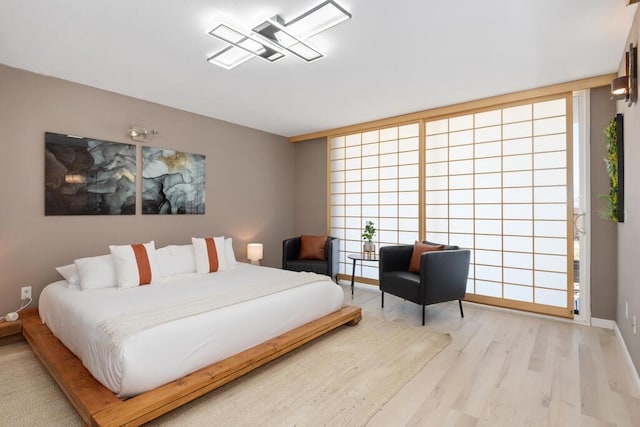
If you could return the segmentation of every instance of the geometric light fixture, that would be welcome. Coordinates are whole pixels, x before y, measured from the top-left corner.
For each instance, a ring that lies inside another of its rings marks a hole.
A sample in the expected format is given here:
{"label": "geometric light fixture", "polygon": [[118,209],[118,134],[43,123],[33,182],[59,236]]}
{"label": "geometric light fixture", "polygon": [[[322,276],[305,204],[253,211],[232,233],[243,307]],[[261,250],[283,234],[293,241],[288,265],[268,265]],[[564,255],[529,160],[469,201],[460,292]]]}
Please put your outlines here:
{"label": "geometric light fixture", "polygon": [[255,55],[234,46],[228,46],[208,58],[207,61],[221,67],[229,70],[253,58]]}
{"label": "geometric light fixture", "polygon": [[280,17],[276,15],[275,19],[268,19],[264,22],[253,29],[254,32],[280,47],[290,52],[304,60],[310,62],[322,58],[324,55],[301,40],[286,30],[284,25],[278,22]]}
{"label": "geometric light fixture", "polygon": [[624,99],[628,104],[630,106],[637,101],[637,47],[634,47],[632,43],[629,48],[629,51],[625,52],[625,75],[615,78],[611,83],[611,100],[620,100]]}
{"label": "geometric light fixture", "polygon": [[324,2],[293,19],[285,23],[286,28],[299,37],[305,39],[313,36],[351,18],[351,14],[334,1],[329,0]]}
{"label": "geometric light fixture", "polygon": [[[284,57],[284,54],[263,43],[240,32],[224,24],[220,24],[209,32],[210,35],[233,45],[222,50],[207,59],[208,61],[228,69],[238,65],[255,56],[262,58],[270,62],[274,62]],[[242,51],[233,48],[233,47],[238,48]]]}
{"label": "geometric light fixture", "polygon": [[256,56],[260,57],[270,62],[275,62],[284,57],[287,52],[292,54],[308,62],[312,62],[323,57],[322,53],[308,44],[306,40],[315,35],[351,18],[350,13],[333,0],[326,0],[287,22],[279,15],[266,19],[260,24],[253,28],[253,32],[257,37],[253,37],[224,24],[219,24],[208,33],[210,35],[231,44],[206,59],[210,62],[226,69],[231,69]]}

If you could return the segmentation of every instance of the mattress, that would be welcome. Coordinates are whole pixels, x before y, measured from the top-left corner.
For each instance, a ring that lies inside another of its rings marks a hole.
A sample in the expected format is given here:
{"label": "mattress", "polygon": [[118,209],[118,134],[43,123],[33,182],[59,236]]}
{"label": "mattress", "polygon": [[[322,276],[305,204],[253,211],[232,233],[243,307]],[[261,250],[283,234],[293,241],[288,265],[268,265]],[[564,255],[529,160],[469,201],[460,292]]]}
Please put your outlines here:
{"label": "mattress", "polygon": [[186,274],[167,278],[156,284],[127,289],[112,288],[83,290],[69,287],[65,280],[50,284],[41,293],[39,305],[40,317],[58,339],[78,357],[89,371],[99,382],[119,396],[125,398],[147,391],[228,357],[339,309],[343,303],[343,291],[339,286],[329,280],[320,280],[202,313],[173,320],[135,333],[116,345],[98,324],[108,319],[131,316],[135,313],[199,300],[215,298],[215,294],[231,287],[259,288],[261,284],[271,283],[300,273],[240,263],[224,271],[206,275]]}

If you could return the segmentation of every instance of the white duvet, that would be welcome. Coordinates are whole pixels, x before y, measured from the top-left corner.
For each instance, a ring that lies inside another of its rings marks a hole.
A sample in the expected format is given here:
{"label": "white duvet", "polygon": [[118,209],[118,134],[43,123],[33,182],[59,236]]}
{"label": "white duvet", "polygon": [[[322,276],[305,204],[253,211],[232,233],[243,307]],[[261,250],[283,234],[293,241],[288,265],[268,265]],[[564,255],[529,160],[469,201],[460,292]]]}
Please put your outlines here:
{"label": "white duvet", "polygon": [[47,285],[40,296],[39,313],[43,321],[55,335],[75,354],[98,381],[121,397],[129,397],[149,390],[188,374],[339,309],[343,303],[343,290],[331,281],[321,280],[202,313],[166,322],[137,332],[114,347],[108,334],[97,325],[103,322],[155,309],[202,299],[209,299],[232,288],[259,288],[261,284],[272,283],[279,280],[288,281],[288,276],[299,274],[294,272],[240,263],[228,270],[206,275],[186,274],[165,279],[160,283],[128,289],[109,288],[84,291],[68,287],[66,280]]}

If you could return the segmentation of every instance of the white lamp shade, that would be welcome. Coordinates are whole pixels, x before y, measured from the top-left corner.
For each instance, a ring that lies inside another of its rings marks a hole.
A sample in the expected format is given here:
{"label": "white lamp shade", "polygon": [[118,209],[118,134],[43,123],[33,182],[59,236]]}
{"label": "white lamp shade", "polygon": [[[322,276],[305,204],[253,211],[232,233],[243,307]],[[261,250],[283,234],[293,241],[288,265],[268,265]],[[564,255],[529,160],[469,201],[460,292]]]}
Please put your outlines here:
{"label": "white lamp shade", "polygon": [[263,258],[263,244],[259,243],[250,243],[247,247],[247,258],[252,261],[257,261]]}

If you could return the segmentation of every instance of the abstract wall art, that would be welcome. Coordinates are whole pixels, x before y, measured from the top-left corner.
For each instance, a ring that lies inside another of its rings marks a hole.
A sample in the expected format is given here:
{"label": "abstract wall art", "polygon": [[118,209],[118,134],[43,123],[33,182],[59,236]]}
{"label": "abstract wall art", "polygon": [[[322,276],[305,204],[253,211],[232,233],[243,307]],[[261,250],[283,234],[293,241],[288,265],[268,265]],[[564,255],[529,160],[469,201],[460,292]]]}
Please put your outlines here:
{"label": "abstract wall art", "polygon": [[136,151],[134,145],[55,133],[45,132],[45,215],[134,215],[136,199]]}
{"label": "abstract wall art", "polygon": [[149,147],[142,147],[143,164],[142,169],[142,214],[205,214],[205,155],[186,153],[174,150]]}

